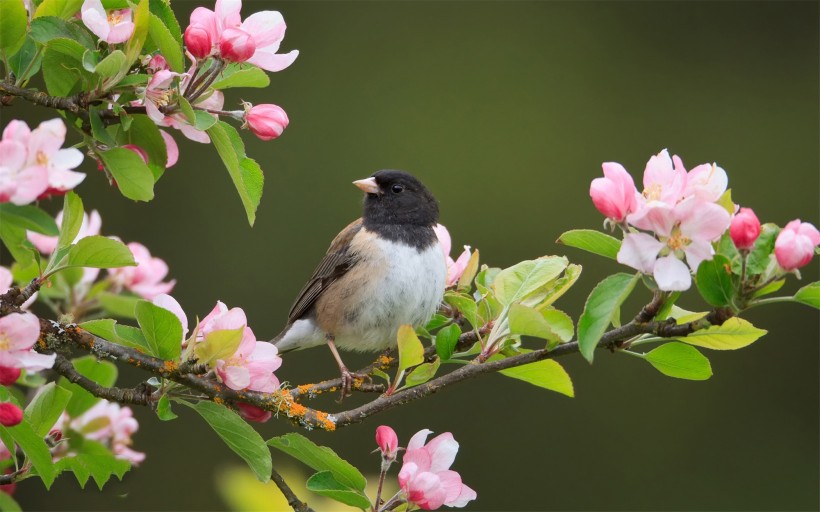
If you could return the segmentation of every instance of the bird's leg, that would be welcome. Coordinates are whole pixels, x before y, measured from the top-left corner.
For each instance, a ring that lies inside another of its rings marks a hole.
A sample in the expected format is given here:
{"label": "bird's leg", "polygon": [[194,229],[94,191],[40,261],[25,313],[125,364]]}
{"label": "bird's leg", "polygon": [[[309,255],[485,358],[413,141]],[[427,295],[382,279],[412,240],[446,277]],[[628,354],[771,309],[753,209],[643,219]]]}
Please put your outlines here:
{"label": "bird's leg", "polygon": [[341,382],[342,380],[340,402],[347,396],[351,395],[355,377],[356,378],[363,378],[367,375],[356,374],[349,371],[342,360],[334,342],[335,338],[331,335],[327,335],[326,338],[327,343],[338,365],[341,373]]}

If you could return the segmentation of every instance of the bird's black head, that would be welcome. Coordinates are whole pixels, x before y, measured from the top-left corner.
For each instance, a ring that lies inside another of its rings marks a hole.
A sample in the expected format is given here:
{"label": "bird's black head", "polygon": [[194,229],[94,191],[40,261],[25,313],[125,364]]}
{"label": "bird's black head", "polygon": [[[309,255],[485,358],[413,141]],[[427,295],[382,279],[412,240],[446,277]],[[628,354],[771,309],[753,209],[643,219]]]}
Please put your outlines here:
{"label": "bird's black head", "polygon": [[367,193],[364,202],[363,220],[366,227],[371,227],[381,225],[399,225],[432,227],[437,223],[439,213],[438,204],[435,198],[423,184],[410,174],[396,170],[382,170],[373,174],[371,178],[357,181],[353,183]]}

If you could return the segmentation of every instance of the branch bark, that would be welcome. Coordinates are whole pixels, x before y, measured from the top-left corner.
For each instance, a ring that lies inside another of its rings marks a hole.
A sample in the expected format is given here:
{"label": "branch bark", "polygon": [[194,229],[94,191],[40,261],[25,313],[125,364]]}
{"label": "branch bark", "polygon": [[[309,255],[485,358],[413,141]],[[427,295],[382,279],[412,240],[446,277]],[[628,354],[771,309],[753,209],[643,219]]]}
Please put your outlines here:
{"label": "branch bark", "polygon": [[271,479],[275,483],[287,500],[288,505],[292,508],[294,512],[315,512],[312,508],[308,506],[306,502],[302,502],[295,494],[285,481],[283,477],[274,469],[272,469]]}

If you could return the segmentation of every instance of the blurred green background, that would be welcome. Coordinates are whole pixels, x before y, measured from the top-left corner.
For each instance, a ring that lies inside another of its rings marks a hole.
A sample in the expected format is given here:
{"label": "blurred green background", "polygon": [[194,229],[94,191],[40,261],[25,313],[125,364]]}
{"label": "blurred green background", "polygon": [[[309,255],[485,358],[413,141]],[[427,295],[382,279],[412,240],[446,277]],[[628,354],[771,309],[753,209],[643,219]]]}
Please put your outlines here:
{"label": "blurred green background", "polygon": [[[715,160],[728,171],[735,201],[780,225],[796,217],[818,224],[818,110],[818,2],[248,2],[242,15],[265,9],[280,9],[290,27],[282,48],[302,51],[293,67],[273,75],[271,88],[229,94],[226,108],[244,101],[279,104],[292,120],[281,139],[263,143],[246,132],[247,153],[259,161],[267,178],[255,228],[248,226],[238,198],[213,148],[178,137],[182,157],[158,184],[156,200],[149,204],[131,203],[109,188],[90,160],[81,167],[90,174],[78,190],[87,206],[102,212],[103,233],[141,242],[169,263],[177,297],[190,316],[206,314],[217,299],[244,309],[261,340],[278,333],[292,300],[334,235],[359,213],[361,196],[349,183],[382,168],[403,168],[419,176],[436,194],[455,243],[479,247],[483,261],[499,267],[544,254],[565,254],[585,267],[581,279],[559,305],[576,318],[592,285],[619,266],[553,243],[567,228],[599,228],[603,220],[588,199],[588,187],[603,161],[621,161],[639,182],[647,158],[667,146],[690,166]],[[818,314],[804,306],[780,304],[748,313],[748,319],[771,334],[738,353],[708,352],[716,375],[706,383],[668,379],[636,359],[600,353],[592,367],[576,356],[561,360],[575,381],[575,400],[497,376],[483,377],[334,433],[312,432],[311,439],[330,446],[370,474],[378,470],[372,433],[379,424],[393,425],[404,444],[416,430],[452,431],[462,446],[454,467],[479,494],[471,510],[818,510],[818,455]],[[62,477],[48,494],[34,481],[19,485],[17,498],[29,510],[221,510],[227,507],[215,488],[222,472],[240,464],[203,422],[180,410],[181,420],[162,424],[149,410],[137,409],[141,426],[133,446],[149,454],[144,464],[100,493],[91,484],[82,492],[70,476]],[[336,375],[337,369],[326,348],[287,355],[279,377],[298,384]],[[19,102],[2,112],[4,125],[14,116],[36,122],[54,114]],[[265,438],[293,430],[286,421],[272,421],[259,428]],[[184,29],[190,11],[201,2],[173,2]],[[650,297],[644,289],[633,296],[632,312]],[[818,279],[817,259],[804,272],[804,281]],[[703,306],[693,294],[682,302],[690,310]],[[347,356],[353,368],[370,356]],[[340,407],[327,399],[316,404],[331,410]],[[140,375],[125,372],[124,380],[136,382]]]}

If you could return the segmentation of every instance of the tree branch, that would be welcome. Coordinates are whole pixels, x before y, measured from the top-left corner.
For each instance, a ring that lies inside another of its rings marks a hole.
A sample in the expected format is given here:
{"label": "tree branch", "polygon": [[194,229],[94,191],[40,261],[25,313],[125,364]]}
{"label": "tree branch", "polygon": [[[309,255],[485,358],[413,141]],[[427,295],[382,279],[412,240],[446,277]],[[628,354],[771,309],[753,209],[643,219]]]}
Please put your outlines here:
{"label": "tree branch", "polygon": [[131,389],[102,386],[90,379],[84,376],[77,371],[71,361],[61,354],[57,354],[53,368],[58,373],[71,382],[77,384],[88,391],[95,396],[123,404],[127,404],[147,406],[154,406],[151,397],[151,388],[146,385],[141,385]]}
{"label": "tree branch", "polygon": [[3,98],[2,105],[9,106],[11,97],[20,97],[36,105],[54,109],[66,110],[78,115],[81,115],[87,111],[89,105],[94,99],[86,93],[65,97],[48,95],[47,93],[17,86],[5,81],[0,81],[0,94]]}
{"label": "tree branch", "polygon": [[308,506],[306,502],[303,502],[298,498],[285,481],[283,477],[273,467],[271,475],[271,479],[277,486],[287,500],[288,505],[292,508],[294,512],[315,512],[312,508]]}

